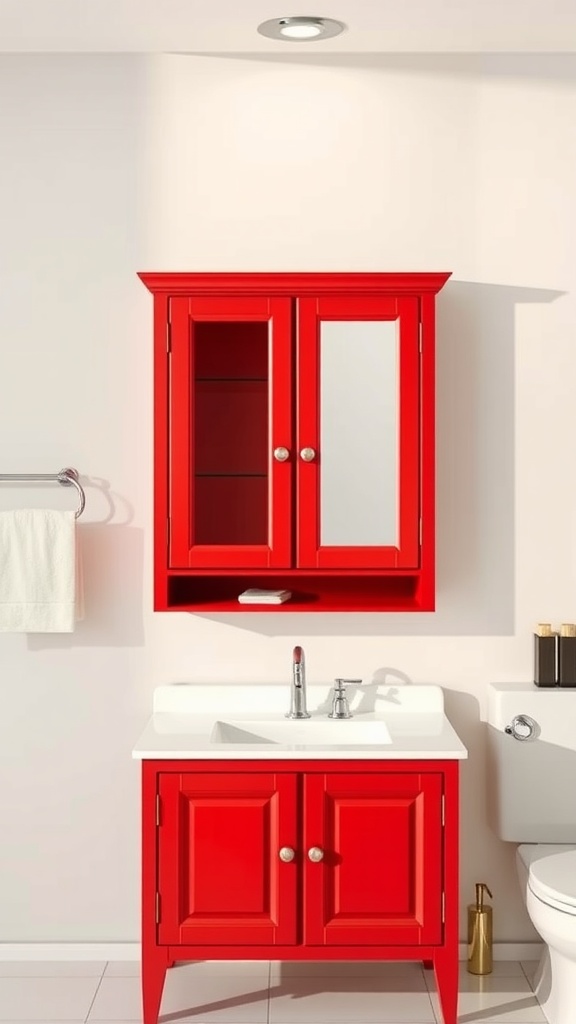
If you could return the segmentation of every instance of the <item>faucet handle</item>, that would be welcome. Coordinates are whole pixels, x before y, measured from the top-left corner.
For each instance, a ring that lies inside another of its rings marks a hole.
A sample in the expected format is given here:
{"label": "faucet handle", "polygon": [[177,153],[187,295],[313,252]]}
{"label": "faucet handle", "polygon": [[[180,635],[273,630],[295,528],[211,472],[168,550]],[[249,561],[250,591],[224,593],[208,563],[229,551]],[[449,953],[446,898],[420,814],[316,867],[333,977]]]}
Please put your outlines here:
{"label": "faucet handle", "polygon": [[334,681],[335,685],[334,686],[335,693],[339,695],[344,695],[344,687],[347,685],[362,685],[362,679],[356,679],[336,678]]}
{"label": "faucet handle", "polygon": [[336,678],[334,682],[334,690],[332,710],[327,717],[331,718],[344,719],[353,717],[348,704],[348,699],[345,692],[345,685],[361,685],[362,679],[352,679]]}

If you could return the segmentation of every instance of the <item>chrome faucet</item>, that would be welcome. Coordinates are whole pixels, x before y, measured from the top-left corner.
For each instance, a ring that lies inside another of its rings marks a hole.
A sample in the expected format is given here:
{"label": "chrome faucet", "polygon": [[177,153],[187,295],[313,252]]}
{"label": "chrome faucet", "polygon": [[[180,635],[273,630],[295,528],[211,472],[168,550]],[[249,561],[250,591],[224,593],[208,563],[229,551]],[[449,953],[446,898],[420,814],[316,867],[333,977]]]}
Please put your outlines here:
{"label": "chrome faucet", "polygon": [[296,646],[293,650],[292,668],[291,699],[290,710],[285,717],[292,719],[305,719],[311,717],[307,710],[306,703],[306,691],[305,668],[304,652],[302,646]]}

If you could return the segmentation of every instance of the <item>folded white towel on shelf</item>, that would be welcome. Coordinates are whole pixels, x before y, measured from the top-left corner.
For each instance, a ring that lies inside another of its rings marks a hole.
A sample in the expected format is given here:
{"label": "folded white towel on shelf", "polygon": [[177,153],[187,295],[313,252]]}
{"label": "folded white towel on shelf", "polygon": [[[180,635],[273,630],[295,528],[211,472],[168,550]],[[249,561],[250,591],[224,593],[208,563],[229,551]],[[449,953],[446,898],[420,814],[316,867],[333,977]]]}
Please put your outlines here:
{"label": "folded white towel on shelf", "polygon": [[39,509],[20,509],[0,513],[0,632],[73,632],[76,620],[83,615],[80,569],[76,539],[75,512]]}
{"label": "folded white towel on shelf", "polygon": [[274,590],[270,589],[250,588],[238,594],[238,602],[244,604],[280,604],[289,600],[292,596],[292,592],[286,589]]}

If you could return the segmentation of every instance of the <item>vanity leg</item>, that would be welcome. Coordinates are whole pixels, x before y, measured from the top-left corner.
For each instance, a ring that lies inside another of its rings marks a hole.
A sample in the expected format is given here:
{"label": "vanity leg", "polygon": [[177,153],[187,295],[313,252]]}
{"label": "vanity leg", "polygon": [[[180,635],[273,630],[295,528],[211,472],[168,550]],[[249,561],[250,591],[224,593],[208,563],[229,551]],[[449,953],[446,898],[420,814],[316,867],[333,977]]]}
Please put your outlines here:
{"label": "vanity leg", "polygon": [[457,953],[449,949],[441,948],[434,955],[434,965],[438,995],[442,1011],[444,1024],[457,1024],[458,988],[458,971],[459,967]]}
{"label": "vanity leg", "polygon": [[158,1024],[158,1020],[166,972],[168,964],[165,951],[156,947],[148,948],[144,947],[142,953],[142,992],[143,1014],[143,1024]]}
{"label": "vanity leg", "polygon": [[168,946],[158,946],[158,925],[157,920],[158,902],[157,823],[158,805],[157,801],[158,783],[155,762],[144,760],[142,766],[142,965],[141,963],[143,1018],[144,1024],[157,1024],[160,1008],[166,972],[170,959]]}

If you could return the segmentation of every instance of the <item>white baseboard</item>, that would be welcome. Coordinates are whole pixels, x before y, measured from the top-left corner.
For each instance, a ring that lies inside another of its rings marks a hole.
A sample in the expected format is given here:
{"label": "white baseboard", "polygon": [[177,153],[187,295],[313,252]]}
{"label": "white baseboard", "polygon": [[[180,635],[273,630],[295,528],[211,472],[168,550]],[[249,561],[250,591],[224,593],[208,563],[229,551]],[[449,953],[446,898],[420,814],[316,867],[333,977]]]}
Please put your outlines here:
{"label": "white baseboard", "polygon": [[[140,960],[140,943],[61,943],[0,943],[0,961],[136,961]],[[494,961],[538,960],[543,948],[542,943],[494,943],[493,955]],[[460,960],[466,960],[468,953],[466,943],[461,943],[459,949]]]}

